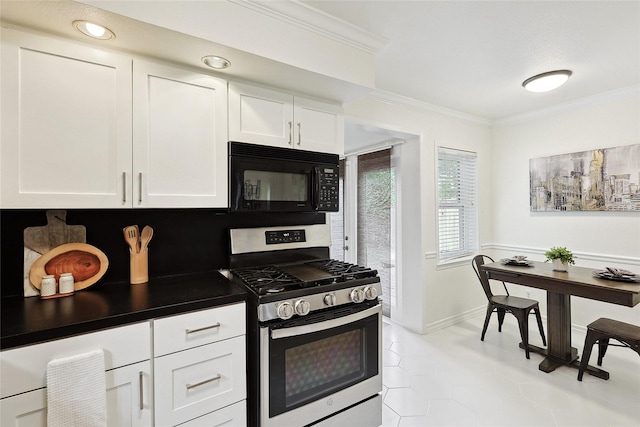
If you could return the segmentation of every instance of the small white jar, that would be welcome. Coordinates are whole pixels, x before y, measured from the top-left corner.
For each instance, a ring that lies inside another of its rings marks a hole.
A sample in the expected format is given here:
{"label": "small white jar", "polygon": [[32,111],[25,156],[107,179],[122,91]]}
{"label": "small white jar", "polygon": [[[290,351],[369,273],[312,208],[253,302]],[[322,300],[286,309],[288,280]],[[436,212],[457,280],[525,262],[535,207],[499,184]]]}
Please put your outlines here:
{"label": "small white jar", "polygon": [[54,275],[46,275],[42,277],[40,293],[41,293],[41,296],[51,296],[56,294],[56,281]]}
{"label": "small white jar", "polygon": [[60,277],[59,284],[59,291],[61,294],[65,294],[74,292],[74,279],[72,273],[62,273]]}

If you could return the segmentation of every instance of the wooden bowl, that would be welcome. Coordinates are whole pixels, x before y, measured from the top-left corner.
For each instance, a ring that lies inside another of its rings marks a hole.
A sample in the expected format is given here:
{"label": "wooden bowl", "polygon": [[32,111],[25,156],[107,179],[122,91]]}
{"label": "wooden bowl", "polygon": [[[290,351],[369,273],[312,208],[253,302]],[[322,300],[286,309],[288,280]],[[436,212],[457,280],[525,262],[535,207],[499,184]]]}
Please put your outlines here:
{"label": "wooden bowl", "polygon": [[73,273],[74,279],[74,290],[76,291],[84,289],[96,283],[105,273],[108,267],[108,260],[105,254],[94,246],[82,243],[68,243],[56,247],[43,255],[34,262],[30,270],[29,278],[31,283],[39,290],[41,285],[42,276],[51,274],[56,276],[57,282],[61,273],[68,272]]}

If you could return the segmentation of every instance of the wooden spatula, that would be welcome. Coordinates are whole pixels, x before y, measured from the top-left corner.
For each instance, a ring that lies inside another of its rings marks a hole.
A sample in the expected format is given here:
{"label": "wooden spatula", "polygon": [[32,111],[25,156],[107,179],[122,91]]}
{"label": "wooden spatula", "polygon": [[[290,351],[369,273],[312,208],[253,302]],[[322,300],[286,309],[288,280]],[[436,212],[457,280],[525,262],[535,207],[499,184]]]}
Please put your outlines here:
{"label": "wooden spatula", "polygon": [[138,253],[138,229],[137,225],[128,226],[123,228],[123,232],[125,240],[130,248],[130,252],[134,253]]}

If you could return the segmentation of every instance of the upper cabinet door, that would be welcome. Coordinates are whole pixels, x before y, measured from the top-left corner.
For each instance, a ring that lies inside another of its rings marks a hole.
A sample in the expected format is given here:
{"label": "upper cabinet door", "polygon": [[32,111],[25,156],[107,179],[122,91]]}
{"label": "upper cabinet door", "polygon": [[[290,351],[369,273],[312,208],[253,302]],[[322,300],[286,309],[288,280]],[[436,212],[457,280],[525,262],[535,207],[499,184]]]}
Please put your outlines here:
{"label": "upper cabinet door", "polygon": [[134,65],[134,100],[133,207],[227,207],[227,82],[217,78],[155,63],[135,60]]}
{"label": "upper cabinet door", "polygon": [[0,157],[1,161],[0,208],[118,208],[131,206],[131,60],[127,57],[69,42],[3,29],[1,67],[2,101]]}
{"label": "upper cabinet door", "polygon": [[294,103],[295,132],[294,137],[296,147],[305,150],[333,153],[341,155],[344,153],[344,117],[340,107],[303,98],[296,97]]}
{"label": "upper cabinet door", "polygon": [[231,82],[229,86],[229,140],[281,147],[294,148],[294,138],[293,96],[288,94],[260,87]]}
{"label": "upper cabinet door", "polygon": [[269,89],[238,83],[229,83],[229,140],[281,147],[340,154],[344,153],[344,120],[341,107],[335,105],[299,97]]}

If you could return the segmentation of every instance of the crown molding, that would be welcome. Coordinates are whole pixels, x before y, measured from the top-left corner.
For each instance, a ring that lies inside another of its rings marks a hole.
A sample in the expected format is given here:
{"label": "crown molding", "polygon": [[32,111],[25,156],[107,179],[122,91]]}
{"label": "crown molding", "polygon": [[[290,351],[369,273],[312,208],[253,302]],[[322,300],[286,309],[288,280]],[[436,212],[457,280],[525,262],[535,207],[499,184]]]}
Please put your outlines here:
{"label": "crown molding", "polygon": [[286,23],[291,24],[331,39],[343,44],[374,55],[381,51],[389,43],[387,39],[364,30],[361,28],[306,5],[296,0],[282,1],[227,0],[230,2],[253,10]]}
{"label": "crown molding", "polygon": [[465,113],[412,98],[380,90],[374,90],[369,95],[379,101],[392,105],[410,108],[415,110],[441,114],[477,124],[488,126],[492,125],[492,120],[487,119],[477,116]]}
{"label": "crown molding", "polygon": [[640,84],[628,87],[619,89],[590,96],[576,100],[563,103],[547,108],[495,120],[493,124],[498,126],[514,124],[533,120],[559,114],[579,107],[584,107],[592,105],[598,105],[603,103],[635,97],[640,98]]}

